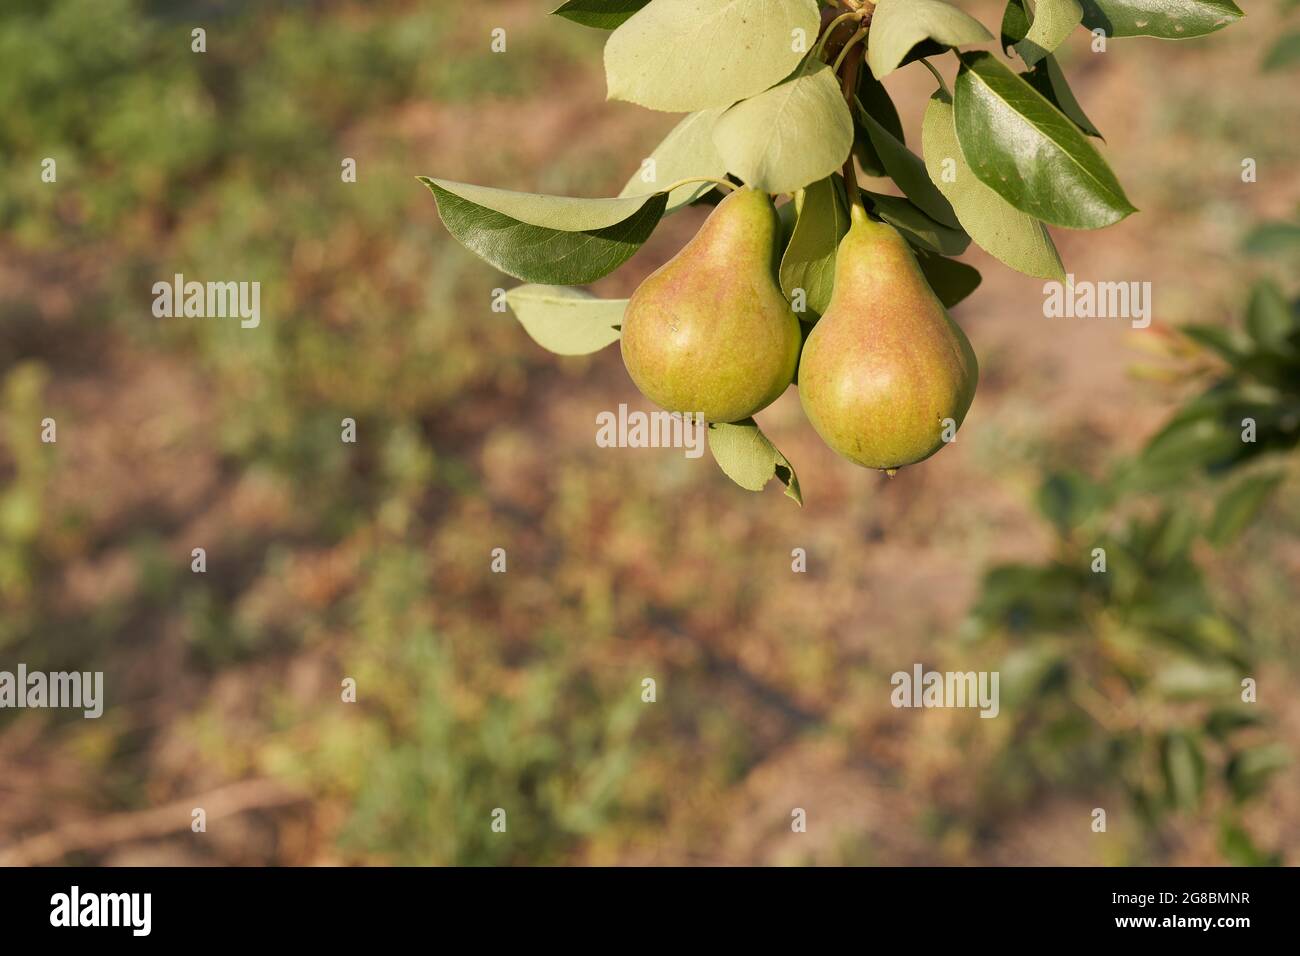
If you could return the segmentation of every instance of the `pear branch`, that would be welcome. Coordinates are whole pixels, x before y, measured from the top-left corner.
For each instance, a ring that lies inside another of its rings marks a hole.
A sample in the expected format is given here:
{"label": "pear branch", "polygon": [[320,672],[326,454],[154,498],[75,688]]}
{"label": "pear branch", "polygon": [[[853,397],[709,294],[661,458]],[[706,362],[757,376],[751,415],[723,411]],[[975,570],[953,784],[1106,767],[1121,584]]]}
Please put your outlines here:
{"label": "pear branch", "polygon": [[[863,60],[861,54],[848,59],[843,71],[843,91],[851,113],[856,97],[856,89],[860,70]],[[847,196],[851,209],[862,209],[862,200],[856,177],[853,153],[851,149],[843,168],[843,173]],[[866,36],[865,24],[859,34]],[[851,46],[858,38],[858,34],[848,44]]]}

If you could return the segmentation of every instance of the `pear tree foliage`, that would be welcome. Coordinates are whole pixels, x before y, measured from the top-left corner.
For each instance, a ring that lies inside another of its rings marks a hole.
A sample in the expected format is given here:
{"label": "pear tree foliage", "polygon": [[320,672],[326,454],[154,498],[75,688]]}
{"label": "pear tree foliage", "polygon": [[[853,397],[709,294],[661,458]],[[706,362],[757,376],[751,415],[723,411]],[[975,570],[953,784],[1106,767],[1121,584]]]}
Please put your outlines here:
{"label": "pear tree foliage", "polygon": [[[1000,23],[990,26],[942,0],[569,0],[552,12],[576,27],[608,31],[603,57],[608,99],[683,116],[647,160],[628,160],[628,184],[617,198],[581,198],[532,194],[423,176],[445,225],[457,240],[499,270],[527,284],[507,299],[538,343],[566,355],[595,351],[618,340],[621,301],[603,303],[576,289],[621,267],[647,240],[663,218],[688,205],[718,203],[722,184],[744,184],[774,195],[784,226],[778,273],[782,290],[805,322],[814,323],[826,301],[847,213],[841,197],[895,227],[911,244],[929,283],[947,308],[978,286],[978,272],[951,259],[973,242],[1008,266],[1027,275],[1064,281],[1066,273],[1048,228],[1101,229],[1136,211],[1104,154],[1104,140],[1071,90],[1055,53],[1078,30],[1123,43],[1131,37],[1188,39],[1216,32],[1244,15],[1230,0],[1008,0]],[[922,142],[909,144],[883,79],[900,70],[930,71],[937,86],[920,122]],[[726,460],[725,473],[771,471],[774,451],[766,440],[727,445],[730,457],[752,447],[753,467]],[[892,180],[902,197],[857,189],[857,170]],[[790,491],[798,482],[786,461],[774,471]]]}

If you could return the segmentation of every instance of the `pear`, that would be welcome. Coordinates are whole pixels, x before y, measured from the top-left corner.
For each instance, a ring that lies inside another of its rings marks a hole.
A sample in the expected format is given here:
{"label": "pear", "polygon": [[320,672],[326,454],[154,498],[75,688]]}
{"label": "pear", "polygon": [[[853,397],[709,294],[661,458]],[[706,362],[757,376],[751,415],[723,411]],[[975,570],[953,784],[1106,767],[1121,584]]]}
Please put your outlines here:
{"label": "pear", "polygon": [[721,201],[694,237],[674,257],[641,283],[628,303],[622,324],[621,349],[624,363],[634,383],[649,400],[670,411],[702,415],[709,422],[734,422],[747,418],[776,400],[792,381],[800,352],[801,326],[780,288],[777,277],[779,218],[769,196],[760,191],[743,186]]}
{"label": "pear", "polygon": [[851,228],[838,246],[833,293],[825,313],[815,325],[803,349],[799,370],[799,395],[807,417],[827,445],[856,464],[889,472],[931,457],[944,444],[946,423],[955,433],[972,403],[978,378],[978,364],[967,337],[951,319],[926,280],[907,242],[891,225],[870,219],[861,207],[853,207]]}

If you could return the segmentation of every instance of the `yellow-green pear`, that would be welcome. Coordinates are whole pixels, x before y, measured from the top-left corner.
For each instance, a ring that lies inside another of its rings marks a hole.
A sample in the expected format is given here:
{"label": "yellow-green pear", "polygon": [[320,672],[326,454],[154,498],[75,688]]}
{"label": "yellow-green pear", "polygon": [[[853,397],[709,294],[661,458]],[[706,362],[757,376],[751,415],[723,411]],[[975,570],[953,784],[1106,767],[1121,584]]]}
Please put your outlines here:
{"label": "yellow-green pear", "polygon": [[690,242],[639,286],[628,303],[622,324],[621,349],[624,363],[634,383],[649,400],[670,411],[702,415],[709,422],[735,422],[746,418],[773,402],[790,385],[800,353],[800,324],[779,287],[777,275],[779,226],[777,213],[767,194],[744,186],[722,200]]}
{"label": "yellow-green pear", "polygon": [[951,319],[926,280],[906,240],[890,225],[870,219],[861,207],[853,207],[851,228],[838,246],[833,293],[826,311],[815,325],[803,349],[799,369],[799,396],[808,419],[829,447],[855,463],[888,472],[927,459],[952,438],[972,403],[978,378],[978,363],[966,335]]}

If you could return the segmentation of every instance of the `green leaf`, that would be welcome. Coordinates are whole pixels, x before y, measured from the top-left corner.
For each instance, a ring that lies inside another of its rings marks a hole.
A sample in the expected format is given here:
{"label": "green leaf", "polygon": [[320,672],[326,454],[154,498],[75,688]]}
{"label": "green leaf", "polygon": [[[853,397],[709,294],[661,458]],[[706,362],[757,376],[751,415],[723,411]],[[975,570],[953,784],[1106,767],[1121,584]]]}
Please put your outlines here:
{"label": "green leaf", "polygon": [[[1068,84],[1055,57],[1048,54],[1033,64],[1030,70],[1020,75],[1088,135],[1101,138],[1101,133],[1083,111]],[[1024,0],[1009,0],[1005,11],[1001,29],[1001,43],[1008,52],[1027,36],[1029,28],[1029,19]]]}
{"label": "green leaf", "polygon": [[802,507],[802,499],[797,476],[789,462],[760,430],[756,422],[752,418],[729,424],[710,424],[708,431],[709,446],[721,470],[734,482],[747,490],[761,491],[774,476],[786,486],[785,494]]}
{"label": "green leaf", "polygon": [[627,300],[601,300],[582,290],[567,287],[530,284],[514,288],[506,293],[506,301],[530,337],[545,349],[560,355],[580,355],[595,352],[618,340]]}
{"label": "green leaf", "polygon": [[836,180],[832,175],[805,188],[797,199],[797,219],[790,241],[781,260],[779,275],[781,287],[787,298],[793,299],[797,288],[804,291],[808,310],[818,316],[825,312],[833,290],[836,255],[839,243],[849,229],[849,217]]}
{"label": "green leaf", "polygon": [[963,231],[950,228],[934,221],[908,199],[864,190],[861,195],[870,203],[878,217],[898,229],[913,243],[933,252],[946,256],[959,255],[969,246],[969,238]]}
{"label": "green leaf", "polygon": [[1164,470],[1171,476],[1184,476],[1194,470],[1221,467],[1237,459],[1243,450],[1239,431],[1225,426],[1218,418],[1218,408],[1192,405],[1177,415],[1154,436],[1142,452],[1143,467],[1152,471]]}
{"label": "green leaf", "polygon": [[1282,474],[1267,474],[1248,477],[1226,492],[1218,501],[1207,534],[1208,539],[1217,547],[1222,547],[1234,541],[1256,518],[1260,510],[1283,478]]}
{"label": "green leaf", "polygon": [[1026,64],[1031,67],[1053,52],[1081,22],[1083,10],[1078,0],[1037,0],[1035,11],[1027,33],[1014,46]]}
{"label": "green leaf", "polygon": [[1054,55],[1045,56],[1032,70],[1020,75],[1086,134],[1098,138],[1103,138],[1099,130],[1082,109],[1067,82]]}
{"label": "green leaf", "polygon": [[501,271],[527,282],[562,285],[584,284],[608,274],[632,256],[653,231],[664,211],[667,195],[660,193],[651,196],[614,199],[581,199],[530,194],[420,177],[435,196],[441,217],[449,232],[470,250]]}
{"label": "green leaf", "polygon": [[1059,109],[987,51],[959,53],[962,65],[956,80],[954,96],[955,126],[962,153],[976,176],[1014,207],[1050,224],[1079,229],[1094,229],[1110,225],[1135,211],[1109,167],[1084,135]]}
{"label": "green leaf", "polygon": [[793,192],[830,175],[844,164],[853,145],[854,125],[834,72],[824,63],[814,63],[804,72],[727,110],[715,124],[714,141],[729,170],[754,188],[770,193]]}
{"label": "green leaf", "polygon": [[1239,730],[1260,725],[1264,721],[1257,711],[1237,705],[1217,708],[1210,711],[1205,720],[1204,725],[1207,734],[1216,740],[1222,742]]}
{"label": "green leaf", "polygon": [[863,110],[859,110],[860,119],[886,172],[904,194],[932,219],[954,229],[960,228],[958,217],[947,199],[933,181],[925,163],[870,115]]}
{"label": "green leaf", "polygon": [[1225,772],[1236,800],[1244,800],[1261,792],[1272,775],[1290,764],[1290,754],[1284,745],[1273,743],[1244,749],[1234,755],[1228,762]]}
{"label": "green leaf", "polygon": [[[819,15],[816,0],[654,0],[617,28],[606,43],[604,58],[609,98],[632,102],[649,108],[672,112],[687,112],[727,106],[764,91],[790,74],[804,57],[818,31]],[[805,37],[806,47],[796,42],[796,36]]]}
{"label": "green leaf", "polygon": [[1220,851],[1230,864],[1237,866],[1257,867],[1266,866],[1280,866],[1283,861],[1279,853],[1266,853],[1257,847],[1248,832],[1238,823],[1230,819],[1224,819],[1220,825],[1219,846]]}
{"label": "green leaf", "polygon": [[1030,21],[1030,14],[1025,0],[1008,0],[1004,12],[1000,30],[1000,44],[1004,52],[1009,56],[1018,41],[1022,41],[1029,31]]}
{"label": "green leaf", "polygon": [[1039,220],[1018,210],[976,177],[967,164],[957,141],[951,101],[940,89],[931,98],[923,120],[923,151],[929,176],[951,204],[963,228],[979,246],[1012,268],[1028,275],[1065,281],[1063,264],[1047,230]]}
{"label": "green leaf", "polygon": [[587,27],[609,30],[615,29],[639,10],[648,4],[651,0],[568,0],[551,13]]}
{"label": "green leaf", "polygon": [[1290,340],[1300,325],[1279,287],[1271,281],[1261,280],[1252,288],[1245,321],[1246,328],[1251,337],[1260,347],[1284,353],[1292,351]]}
{"label": "green leaf", "polygon": [[1145,36],[1170,39],[1184,39],[1214,32],[1245,15],[1231,0],[1081,0],[1083,8],[1083,23],[1089,30],[1100,29],[1109,37]]}
{"label": "green leaf", "polygon": [[990,41],[993,37],[978,21],[955,7],[937,0],[879,0],[875,8],[868,38],[867,62],[876,79],[880,79],[901,65],[914,46],[929,39],[947,47]]}
{"label": "green leaf", "polygon": [[[727,174],[726,164],[713,143],[713,130],[722,110],[709,110],[689,114],[673,128],[651,154],[652,166],[645,165],[628,180],[619,197],[650,195],[675,182],[689,178],[721,179]],[[695,183],[676,188],[669,195],[664,215],[689,204],[716,187],[711,183]],[[646,175],[653,176],[652,181],[647,182]]]}
{"label": "green leaf", "polygon": [[[860,70],[857,97],[862,107],[901,143],[906,143],[900,117],[888,93],[880,82],[874,78],[869,70]],[[860,119],[861,110],[855,110],[855,133],[854,152],[865,174],[874,177],[883,177],[888,175],[881,159]]]}
{"label": "green leaf", "polygon": [[1040,511],[1053,525],[1061,536],[1067,535],[1084,521],[1095,511],[1101,500],[1101,492],[1097,485],[1079,472],[1051,472],[1039,487],[1036,502]]}
{"label": "green leaf", "polygon": [[1300,32],[1291,32],[1280,37],[1270,49],[1262,64],[1262,70],[1271,71],[1290,67],[1300,63]]}
{"label": "green leaf", "polygon": [[913,252],[928,283],[945,307],[950,309],[970,295],[979,285],[982,279],[978,270],[964,263],[947,258],[924,249],[914,248]]}
{"label": "green leaf", "polygon": [[1211,665],[1187,658],[1183,658],[1162,666],[1154,675],[1153,686],[1161,695],[1172,700],[1189,700],[1215,698],[1231,698],[1238,689],[1238,676],[1232,668],[1224,665]]}
{"label": "green leaf", "polygon": [[1186,325],[1179,328],[1181,334],[1202,346],[1209,349],[1231,364],[1238,365],[1246,359],[1251,350],[1251,342],[1239,330],[1218,325]]}
{"label": "green leaf", "polygon": [[1300,249],[1300,222],[1277,221],[1265,223],[1255,227],[1246,237],[1243,243],[1244,251],[1252,255],[1266,255],[1294,253]]}
{"label": "green leaf", "polygon": [[1174,732],[1165,736],[1161,750],[1161,762],[1170,803],[1176,807],[1187,810],[1193,809],[1199,805],[1204,786],[1205,760],[1197,741],[1188,733]]}

